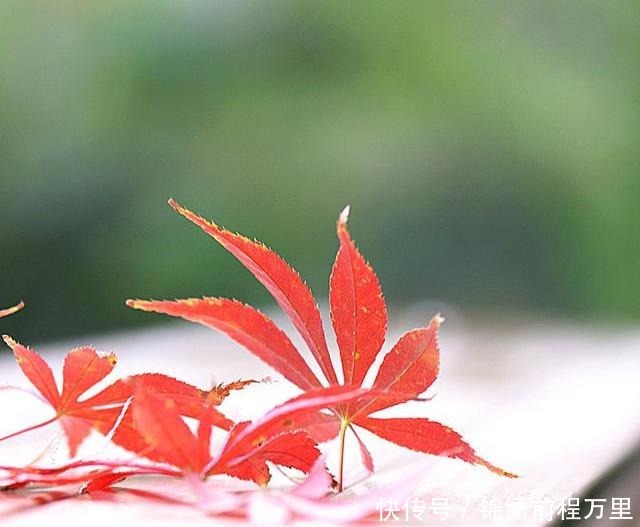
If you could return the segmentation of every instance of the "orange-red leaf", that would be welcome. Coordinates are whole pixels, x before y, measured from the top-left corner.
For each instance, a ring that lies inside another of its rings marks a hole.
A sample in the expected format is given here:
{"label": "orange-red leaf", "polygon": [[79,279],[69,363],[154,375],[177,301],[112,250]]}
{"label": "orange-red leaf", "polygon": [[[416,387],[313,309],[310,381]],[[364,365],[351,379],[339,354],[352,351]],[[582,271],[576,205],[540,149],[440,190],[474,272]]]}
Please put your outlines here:
{"label": "orange-red leaf", "polygon": [[341,214],[337,224],[337,233],[340,241],[340,245],[330,278],[330,291],[329,296],[332,322],[340,351],[344,376],[344,383],[348,385],[360,386],[366,374],[380,350],[385,338],[387,322],[386,308],[379,281],[374,271],[360,253],[351,239],[347,228],[348,208]]}
{"label": "orange-red leaf", "polygon": [[188,299],[172,301],[156,301],[128,300],[127,305],[136,309],[167,314],[203,324],[223,332],[249,350],[293,383],[304,388],[313,388],[321,385],[288,337],[266,316],[254,308],[236,300],[209,297],[200,299]]}
{"label": "orange-red leaf", "polygon": [[310,435],[304,430],[299,430],[292,433],[286,433],[270,438],[260,447],[259,452],[264,459],[272,462],[278,465],[296,469],[305,472],[309,472],[315,462],[320,455],[316,443]]}
{"label": "orange-red leaf", "polygon": [[328,380],[332,383],[338,383],[327,347],[321,316],[312,292],[296,271],[277,254],[263,244],[222,228],[210,221],[204,219],[171,199],[168,203],[180,214],[198,226],[217,241],[240,261],[266,288],[270,292],[302,336]]}
{"label": "orange-red leaf", "polygon": [[51,369],[41,356],[29,348],[22,345],[5,335],[3,337],[5,342],[12,350],[19,366],[24,374],[42,395],[53,407],[57,409],[60,403],[60,397],[54,377]]}
{"label": "orange-red leaf", "polygon": [[[198,446],[201,455],[208,450],[211,427],[215,426],[228,431],[235,424],[215,407],[221,400],[215,389],[209,392],[200,390],[194,386],[161,374],[139,374],[117,381],[93,398],[87,401],[83,407],[73,412],[73,417],[83,419],[104,436],[113,432],[111,440],[122,448],[159,462],[172,462],[166,457],[162,448],[158,449],[145,439],[138,428],[131,407],[121,416],[124,407],[119,404],[131,397],[134,402],[140,392],[147,391],[155,397],[171,405],[178,415],[201,420],[198,432]],[[104,392],[110,392],[114,397],[100,397]],[[124,398],[119,403],[116,399],[117,393]],[[106,408],[97,403],[105,400]],[[117,429],[113,429],[117,422]]]}
{"label": "orange-red leaf", "polygon": [[136,428],[141,433],[149,447],[160,454],[169,463],[187,472],[200,473],[209,460],[208,444],[206,454],[204,449],[199,447],[198,440],[177,412],[175,405],[171,399],[161,399],[145,390],[146,389],[136,390],[135,400],[133,404],[133,417]]}
{"label": "orange-red leaf", "polygon": [[56,412],[56,417],[47,422],[10,435],[11,437],[59,419],[66,436],[70,454],[74,457],[79,446],[93,428],[104,435],[112,435],[113,442],[126,449],[141,454],[158,461],[165,461],[162,452],[149,446],[137,430],[130,409],[122,416],[126,404],[134,395],[138,388],[153,392],[174,406],[179,415],[198,418],[206,411],[210,424],[228,430],[233,426],[233,422],[213,407],[221,403],[231,390],[240,389],[252,381],[238,381],[229,385],[222,385],[207,391],[162,374],[140,374],[118,380],[93,396],[82,399],[83,395],[111,372],[116,362],[114,354],[100,355],[92,348],[79,348],[70,352],[65,359],[63,370],[63,386],[61,395],[49,366],[39,354],[5,336],[5,341],[12,349],[23,372]]}
{"label": "orange-red leaf", "polygon": [[113,369],[116,363],[116,356],[112,353],[105,355],[99,355],[93,348],[85,347],[72,350],[68,353],[65,359],[63,369],[63,386],[59,411],[63,412],[68,409],[72,409],[77,406],[79,397],[106,377]]}
{"label": "orange-red leaf", "polygon": [[438,329],[443,319],[437,314],[427,327],[413,330],[406,333],[385,357],[373,385],[374,389],[388,392],[364,406],[359,411],[366,410],[367,414],[416,398],[428,389],[437,378],[439,367]]}
{"label": "orange-red leaf", "polygon": [[[247,457],[241,452],[237,452],[236,457],[232,456],[225,456],[225,451],[229,446],[234,444],[235,438],[246,428],[252,423],[249,422],[240,422],[230,432],[226,442],[216,459],[207,469],[207,475],[226,474],[241,479],[255,482],[260,485],[267,485],[271,477],[271,473],[265,458],[255,457]],[[264,444],[257,441],[254,445],[249,445],[254,451]],[[242,459],[238,458],[242,455]]]}
{"label": "orange-red leaf", "polygon": [[248,447],[247,451],[242,454],[238,453],[233,457],[226,456],[213,467],[209,474],[223,473],[247,480],[251,480],[260,485],[266,485],[272,476],[266,461],[296,469],[308,473],[320,455],[316,442],[304,431],[300,430],[295,432],[286,432],[257,441],[251,443]]}
{"label": "orange-red leaf", "polygon": [[[75,411],[71,418],[77,421],[81,424],[90,424],[93,429],[106,436],[111,433],[111,439],[113,443],[129,451],[159,462],[167,462],[163,455],[152,448],[138,430],[135,424],[131,407],[128,408],[125,414],[121,416],[123,409],[120,405],[115,407],[101,408],[86,407]],[[117,423],[117,428],[113,429]]]}
{"label": "orange-red leaf", "polygon": [[308,391],[276,407],[262,417],[231,436],[218,462],[225,464],[228,458],[233,458],[247,453],[250,449],[263,442],[268,438],[277,435],[284,430],[296,431],[291,424],[297,422],[301,417],[312,413],[324,408],[330,408],[345,404],[367,400],[375,396],[376,392],[364,389],[354,389],[349,387],[336,386]]}
{"label": "orange-red leaf", "polygon": [[[60,423],[66,437],[70,455],[73,457],[82,443],[90,434],[92,427],[91,421],[74,416],[66,415],[62,414],[60,418]],[[113,427],[117,419],[117,415],[114,415],[114,419],[111,423],[109,428]]]}
{"label": "orange-red leaf", "polygon": [[[271,477],[267,461],[305,471],[309,470],[319,455],[315,442],[305,431],[277,432],[272,435],[266,435],[264,426],[256,428],[252,423],[241,423],[232,428],[226,443],[215,463],[210,463],[210,430],[216,419],[210,408],[204,411],[199,421],[197,436],[187,427],[170,399],[161,399],[158,395],[141,388],[136,391],[133,405],[133,441],[145,443],[137,449],[144,456],[154,460],[169,463],[184,471],[201,475],[206,466],[208,474],[224,473],[265,485]],[[131,422],[123,421],[127,435],[132,433]]]}
{"label": "orange-red leaf", "polygon": [[[129,376],[118,380],[100,392],[82,403],[83,407],[102,407],[110,405],[120,405],[133,396],[137,387],[143,387],[162,397],[171,399],[175,403],[180,415],[193,418],[199,418],[205,408],[219,405],[228,395],[230,390],[241,389],[248,384],[255,382],[250,380],[246,381],[238,381],[229,385],[222,385],[207,391],[174,378],[162,374],[152,373],[146,373]],[[218,412],[215,425],[228,430],[234,423]]]}
{"label": "orange-red leaf", "polygon": [[[383,360],[372,388],[366,397],[333,402],[326,392],[323,403],[315,407],[303,399],[304,411],[291,410],[285,415],[278,414],[280,407],[270,414],[267,422],[260,421],[236,430],[226,448],[224,455],[246,449],[247,434],[259,434],[254,438],[259,444],[281,431],[306,430],[318,441],[333,438],[343,425],[360,425],[391,441],[427,452],[448,455],[448,441],[454,441],[462,453],[456,456],[471,462],[485,465],[495,472],[507,474],[476,456],[457,434],[442,426],[418,419],[384,420],[369,418],[371,413],[414,399],[430,387],[438,375],[439,359],[437,332],[442,319],[437,315],[429,325],[406,333]],[[330,278],[329,304],[343,369],[344,384],[347,389],[360,386],[379,353],[386,337],[387,313],[379,281],[374,271],[356,247],[347,229],[348,208],[338,217],[337,230],[340,245]],[[263,315],[257,316],[254,309],[234,301],[213,299],[169,302],[128,301],[132,307],[165,313],[206,324],[226,332],[302,389],[311,391],[319,385],[302,357],[279,329]],[[171,200],[171,206],[214,238],[237,257],[271,292],[302,334],[329,381],[332,389],[341,389],[327,352],[318,309],[311,293],[295,271],[276,254],[261,244],[225,230],[185,209]],[[373,461],[363,442],[358,438],[364,465],[372,470]],[[409,428],[411,423],[431,436],[421,443],[417,434]],[[322,412],[323,407],[332,413]]]}
{"label": "orange-red leaf", "polygon": [[436,422],[420,418],[394,418],[382,419],[367,417],[357,418],[356,423],[384,439],[413,450],[429,454],[443,456],[460,459],[467,462],[484,466],[493,472],[502,476],[515,477],[515,476],[493,465],[477,455],[473,449],[465,442],[459,434],[448,427]]}
{"label": "orange-red leaf", "polygon": [[340,427],[340,417],[334,413],[326,413],[319,411],[300,414],[294,418],[282,419],[278,425],[284,430],[289,430],[304,429],[319,443],[328,441],[334,438],[338,435]]}
{"label": "orange-red leaf", "polygon": [[63,372],[63,387],[62,394],[59,393],[53,374],[49,366],[39,354],[5,336],[5,341],[12,349],[19,365],[25,375],[51,405],[60,419],[66,436],[71,457],[75,455],[80,444],[88,435],[91,427],[79,419],[70,417],[74,411],[82,407],[82,403],[78,401],[79,397],[98,382],[102,380],[113,368],[115,364],[115,359],[113,355],[103,356],[98,355],[92,348],[81,348],[71,351],[66,357]]}
{"label": "orange-red leaf", "polygon": [[225,445],[208,472],[210,474],[223,472],[246,479],[251,479],[259,483],[266,483],[270,476],[264,460],[308,471],[320,454],[314,441],[305,430],[295,428],[295,423],[299,422],[300,418],[324,408],[367,400],[376,394],[370,390],[333,386],[309,391],[278,406],[253,423],[241,423],[232,430]]}

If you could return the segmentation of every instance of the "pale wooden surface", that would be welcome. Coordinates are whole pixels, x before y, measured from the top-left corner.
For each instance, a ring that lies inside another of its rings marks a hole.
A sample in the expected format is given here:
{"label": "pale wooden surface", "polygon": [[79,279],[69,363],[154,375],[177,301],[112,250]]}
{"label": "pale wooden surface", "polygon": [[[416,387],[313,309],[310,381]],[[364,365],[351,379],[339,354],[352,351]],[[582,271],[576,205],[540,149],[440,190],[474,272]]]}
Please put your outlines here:
{"label": "pale wooden surface", "polygon": [[[485,325],[469,326],[454,318],[442,328],[442,367],[440,377],[431,391],[435,400],[385,412],[389,415],[425,416],[442,421],[457,430],[487,459],[522,476],[515,481],[497,477],[487,471],[458,461],[420,455],[391,445],[363,431],[362,435],[371,447],[379,472],[354,490],[374,487],[422,472],[425,476],[414,494],[428,500],[432,497],[448,497],[453,508],[446,523],[429,516],[426,523],[445,525],[548,525],[529,512],[527,519],[508,518],[506,503],[511,498],[534,499],[542,494],[556,501],[567,495],[579,495],[635,446],[640,437],[640,330],[607,328],[556,323]],[[155,329],[74,339],[67,343],[33,346],[48,358],[58,373],[67,348],[90,343],[103,351],[115,351],[119,358],[116,376],[145,371],[164,372],[202,386],[243,377],[273,376],[273,383],[252,387],[230,398],[223,409],[235,419],[253,418],[298,392],[243,349],[209,329],[175,321]],[[213,525],[216,521],[191,511],[163,506],[118,505],[85,501],[61,503],[1,520],[0,524],[9,527],[46,525],[86,526],[89,516],[93,526]],[[0,392],[0,435],[48,416],[46,408],[35,405],[27,396]],[[0,446],[0,462],[26,462],[45,445],[55,428]],[[9,352],[0,356],[0,384],[25,383]],[[477,502],[484,496],[503,500],[503,518],[482,521]],[[404,312],[402,330],[420,325],[430,317],[432,313]],[[364,474],[356,460],[346,473],[354,481]],[[335,444],[326,444],[330,464],[335,462]],[[98,441],[85,446],[87,456],[102,444]],[[385,346],[385,352],[400,334],[393,331]],[[458,519],[468,502],[469,506],[465,519]],[[64,460],[63,447],[53,458]],[[637,518],[639,503],[631,502]]]}

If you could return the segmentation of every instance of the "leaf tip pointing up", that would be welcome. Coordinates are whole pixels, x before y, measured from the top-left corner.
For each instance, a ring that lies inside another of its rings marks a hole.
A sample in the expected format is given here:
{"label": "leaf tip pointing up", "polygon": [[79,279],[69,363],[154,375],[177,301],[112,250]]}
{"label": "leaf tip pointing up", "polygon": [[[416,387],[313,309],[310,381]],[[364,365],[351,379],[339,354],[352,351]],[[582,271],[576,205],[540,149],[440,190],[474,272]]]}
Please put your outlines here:
{"label": "leaf tip pointing up", "polygon": [[205,221],[200,218],[196,218],[193,212],[183,206],[172,197],[168,199],[168,204],[177,212],[194,223],[200,224],[194,220],[198,219]]}
{"label": "leaf tip pointing up", "polygon": [[430,323],[435,329],[439,329],[441,325],[445,322],[445,318],[443,317],[441,313],[437,313],[431,320]]}
{"label": "leaf tip pointing up", "polygon": [[12,350],[20,344],[11,337],[11,336],[4,334],[3,333],[2,338],[7,346],[11,348]]}
{"label": "leaf tip pointing up", "polygon": [[170,198],[167,203],[177,212],[182,216],[193,223],[197,226],[216,239],[217,231],[215,236],[210,230],[219,231],[223,230],[214,223],[196,214],[189,209],[183,206],[178,202],[172,198]]}
{"label": "leaf tip pointing up", "polygon": [[342,211],[339,216],[339,218],[338,223],[345,226],[348,221],[350,212],[350,205],[347,205]]}

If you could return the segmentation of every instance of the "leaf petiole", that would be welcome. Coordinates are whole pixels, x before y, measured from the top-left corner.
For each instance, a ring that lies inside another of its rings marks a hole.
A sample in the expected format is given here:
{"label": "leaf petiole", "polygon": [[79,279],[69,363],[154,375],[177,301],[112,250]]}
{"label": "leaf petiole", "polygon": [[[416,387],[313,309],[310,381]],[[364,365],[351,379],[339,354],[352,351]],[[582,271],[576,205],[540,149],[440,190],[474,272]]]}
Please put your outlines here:
{"label": "leaf petiole", "polygon": [[42,428],[51,424],[58,420],[58,415],[48,420],[43,422],[26,428],[2,437],[0,437],[0,442],[4,441],[23,434]]}
{"label": "leaf petiole", "polygon": [[350,421],[344,418],[341,421],[339,433],[339,461],[338,484],[338,492],[343,492],[343,473],[344,461],[345,439],[346,431],[350,424]]}

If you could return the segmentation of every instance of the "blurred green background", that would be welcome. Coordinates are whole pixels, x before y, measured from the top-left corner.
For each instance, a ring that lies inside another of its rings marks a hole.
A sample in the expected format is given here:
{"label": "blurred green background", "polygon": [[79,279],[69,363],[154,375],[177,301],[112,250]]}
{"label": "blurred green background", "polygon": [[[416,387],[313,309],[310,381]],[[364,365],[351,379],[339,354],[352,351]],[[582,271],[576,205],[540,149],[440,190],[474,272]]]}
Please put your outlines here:
{"label": "blurred green background", "polygon": [[380,274],[388,301],[395,306],[426,298],[455,305],[470,313],[526,313],[594,319],[637,320],[640,315],[640,246],[638,234],[640,187],[640,15],[637,1],[468,1],[416,2],[142,2],[1,2],[0,12],[0,306],[26,299],[28,311],[2,321],[2,329],[28,342],[161,321],[125,308],[125,297],[177,297],[207,294],[232,296],[261,305],[272,305],[260,285],[219,246],[170,210],[165,201],[170,195],[203,215],[270,244],[298,269],[322,300],[336,248],[334,221],[345,203],[352,204],[351,232]]}

